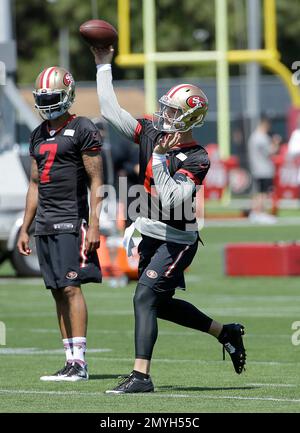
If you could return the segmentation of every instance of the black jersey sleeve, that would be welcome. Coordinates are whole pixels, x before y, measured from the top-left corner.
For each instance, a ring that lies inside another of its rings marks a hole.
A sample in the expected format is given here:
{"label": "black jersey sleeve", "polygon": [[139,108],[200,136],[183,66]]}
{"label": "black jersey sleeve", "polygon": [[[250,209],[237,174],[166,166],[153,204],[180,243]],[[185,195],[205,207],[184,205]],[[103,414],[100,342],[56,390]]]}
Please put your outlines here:
{"label": "black jersey sleeve", "polygon": [[134,141],[136,144],[140,144],[140,138],[143,126],[142,127],[142,123],[140,119],[138,119],[138,121],[134,134]]}
{"label": "black jersey sleeve", "polygon": [[156,144],[156,141],[165,134],[164,133],[157,130],[153,127],[152,121],[148,118],[145,118],[141,119],[137,119],[138,123],[135,131],[134,138],[134,142],[138,144],[142,144],[142,139],[146,137]]}
{"label": "black jersey sleeve", "polygon": [[95,126],[93,122],[86,118],[82,117],[80,120],[79,138],[79,142],[78,144],[81,152],[88,151],[100,151],[102,144],[102,138],[99,129]]}
{"label": "black jersey sleeve", "polygon": [[29,155],[32,157],[34,157],[33,150],[33,134],[30,135],[29,144]]}
{"label": "black jersey sleeve", "polygon": [[180,168],[176,173],[182,173],[191,179],[197,185],[201,185],[210,167],[210,163],[208,155],[204,148],[201,148],[195,152],[189,154],[187,159],[183,163]]}
{"label": "black jersey sleeve", "polygon": [[38,134],[42,127],[42,124],[41,124],[31,132],[29,140],[29,153],[31,157],[35,157],[34,152],[34,147],[36,138],[38,135]]}

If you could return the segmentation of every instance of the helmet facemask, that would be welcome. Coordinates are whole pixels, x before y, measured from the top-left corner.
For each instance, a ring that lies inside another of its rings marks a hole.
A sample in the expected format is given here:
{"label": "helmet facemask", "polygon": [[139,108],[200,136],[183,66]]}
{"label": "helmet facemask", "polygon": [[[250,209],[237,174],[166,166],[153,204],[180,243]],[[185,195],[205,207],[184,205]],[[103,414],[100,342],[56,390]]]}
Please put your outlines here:
{"label": "helmet facemask", "polygon": [[39,112],[42,118],[50,120],[55,119],[59,117],[67,111],[71,104],[72,103],[68,103],[68,98],[66,92],[63,90],[57,90],[53,91],[49,91],[45,92],[41,91],[33,91],[34,96],[35,100],[35,107]]}
{"label": "helmet facemask", "polygon": [[160,101],[160,108],[159,112],[155,112],[153,115],[153,124],[156,129],[160,131],[170,132],[174,132],[182,130],[185,126],[184,122],[179,122],[183,114],[181,109],[172,107]]}

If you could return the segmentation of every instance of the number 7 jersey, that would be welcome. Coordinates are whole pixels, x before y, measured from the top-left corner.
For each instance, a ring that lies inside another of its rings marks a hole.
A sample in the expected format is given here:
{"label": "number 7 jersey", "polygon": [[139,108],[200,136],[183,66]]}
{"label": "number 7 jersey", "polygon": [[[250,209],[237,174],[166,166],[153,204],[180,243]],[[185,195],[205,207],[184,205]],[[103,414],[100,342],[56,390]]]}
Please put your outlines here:
{"label": "number 7 jersey", "polygon": [[88,179],[82,159],[82,152],[87,151],[100,152],[101,144],[101,138],[99,130],[88,118],[71,116],[58,130],[50,131],[46,120],[32,132],[30,142],[30,155],[36,160],[39,174],[38,193],[38,206],[36,216],[36,222],[35,235],[43,235],[77,232],[82,219],[88,220],[89,213],[87,188],[88,184]]}

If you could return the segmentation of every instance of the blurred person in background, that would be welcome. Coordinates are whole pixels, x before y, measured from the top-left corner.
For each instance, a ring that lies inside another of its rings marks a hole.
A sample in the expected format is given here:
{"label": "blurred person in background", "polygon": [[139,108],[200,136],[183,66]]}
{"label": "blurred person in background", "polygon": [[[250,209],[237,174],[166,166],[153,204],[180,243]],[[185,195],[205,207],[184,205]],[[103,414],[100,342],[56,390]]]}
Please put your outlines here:
{"label": "blurred person in background", "polygon": [[[128,213],[128,208],[135,199],[128,194],[130,187],[139,183],[139,157],[136,151],[136,144],[128,140],[124,139],[120,141],[113,142],[111,146],[115,177],[115,186],[120,202],[122,215],[125,216],[125,226],[128,227],[132,222],[132,221]],[[126,177],[126,192],[121,183],[119,187],[119,178],[123,178]],[[126,194],[126,200],[125,200],[124,194]]]}
{"label": "blurred person in background", "polygon": [[[289,140],[288,145],[288,157],[295,159],[298,164],[300,163],[300,112],[297,117],[296,126],[295,130],[292,133]],[[299,199],[300,197],[300,166],[299,168],[297,178],[297,179],[299,186]]]}
{"label": "blurred person in background", "polygon": [[[128,192],[131,186],[138,184],[139,178],[139,159],[138,154],[136,151],[136,144],[126,139],[111,140],[107,122],[102,118],[95,118],[93,121],[99,130],[103,139],[102,153],[103,163],[104,184],[114,185],[118,201],[121,200],[121,207],[122,217],[125,217],[125,227],[129,226],[132,222],[128,214],[127,210],[134,197],[129,197]],[[124,190],[120,191],[119,178],[124,176],[126,179],[126,191]],[[122,201],[123,197],[125,199],[124,203]],[[126,199],[123,195],[126,194]]]}
{"label": "blurred person in background", "polygon": [[300,154],[300,111],[297,116],[296,125],[296,127],[292,133],[289,140],[288,145],[288,153],[292,156],[299,156]]}
{"label": "blurred person in background", "polygon": [[[87,308],[80,284],[91,282],[101,282],[101,272],[96,250],[99,246],[99,209],[102,199],[96,195],[102,183],[101,137],[99,131],[89,119],[70,114],[69,110],[75,99],[75,83],[71,74],[63,68],[53,67],[44,69],[37,77],[34,91],[35,107],[44,121],[32,132],[30,140],[31,174],[26,200],[26,209],[17,245],[20,253],[27,256],[30,252],[28,231],[35,218],[35,240],[41,272],[47,289],[51,290],[56,306],[58,319],[66,360],[64,367],[52,375],[40,377],[44,381],[76,381],[88,379],[87,364],[85,360],[87,324]],[[90,189],[90,208],[88,204],[88,185]]]}
{"label": "blurred person in background", "polygon": [[103,183],[103,184],[107,184],[112,185],[114,182],[114,170],[112,158],[111,145],[108,135],[107,126],[102,118],[98,117],[91,119],[92,121],[98,129],[102,139],[101,153],[102,159]]}
{"label": "blurred person in background", "polygon": [[276,218],[266,212],[267,200],[273,188],[273,181],[275,173],[275,167],[271,157],[278,152],[281,137],[277,135],[270,136],[271,126],[271,122],[269,118],[262,115],[256,128],[249,137],[248,144],[248,149],[249,165],[254,185],[254,194],[252,200],[252,207],[249,216],[250,221],[256,223],[269,223],[271,224],[276,222]]}

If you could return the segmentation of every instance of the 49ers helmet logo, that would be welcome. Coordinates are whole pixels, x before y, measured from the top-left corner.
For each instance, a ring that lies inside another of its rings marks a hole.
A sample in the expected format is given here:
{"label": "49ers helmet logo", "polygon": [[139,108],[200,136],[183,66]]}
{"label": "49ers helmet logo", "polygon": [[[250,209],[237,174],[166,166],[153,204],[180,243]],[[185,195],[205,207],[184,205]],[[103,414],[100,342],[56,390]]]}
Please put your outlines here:
{"label": "49ers helmet logo", "polygon": [[193,108],[197,106],[202,107],[206,105],[206,101],[204,99],[197,95],[194,95],[189,97],[186,102],[189,107]]}
{"label": "49ers helmet logo", "polygon": [[67,86],[68,86],[74,81],[72,75],[70,73],[66,73],[63,78],[63,83]]}

